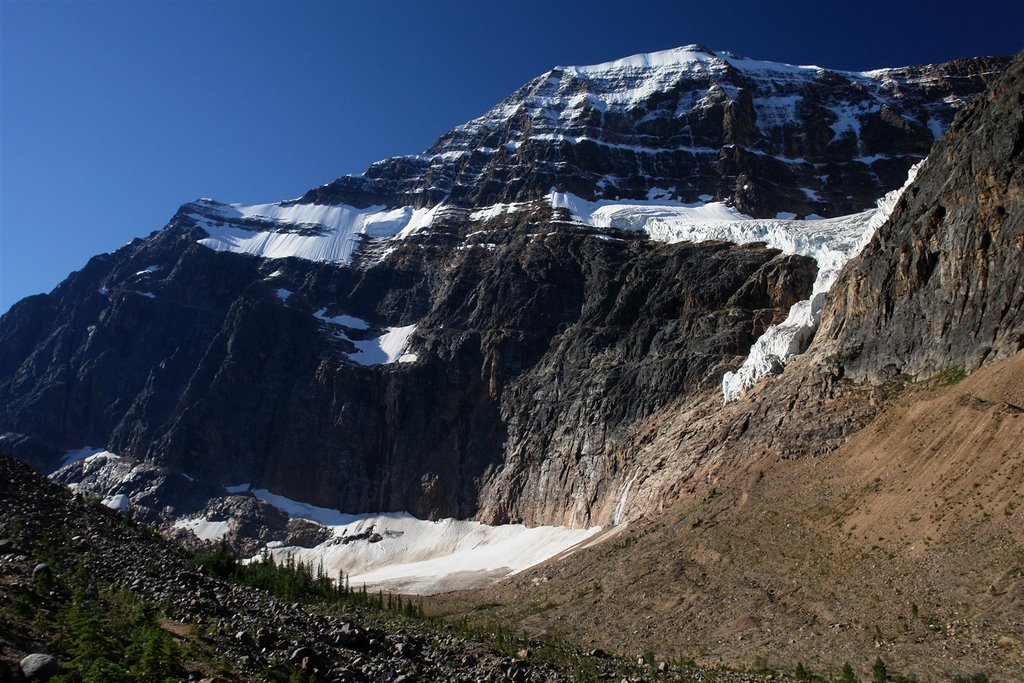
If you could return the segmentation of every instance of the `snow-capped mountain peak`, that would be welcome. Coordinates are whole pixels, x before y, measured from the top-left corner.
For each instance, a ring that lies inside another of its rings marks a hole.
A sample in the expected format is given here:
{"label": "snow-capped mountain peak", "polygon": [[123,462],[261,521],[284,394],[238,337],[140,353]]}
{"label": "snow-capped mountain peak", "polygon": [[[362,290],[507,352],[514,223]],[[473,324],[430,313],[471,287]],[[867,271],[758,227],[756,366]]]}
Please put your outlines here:
{"label": "snow-capped mountain peak", "polygon": [[693,44],[673,49],[637,55],[590,66],[556,67],[527,83],[485,113],[451,130],[424,152],[377,161],[360,176],[345,176],[307,193],[304,200],[310,203],[428,207],[442,203],[470,209],[500,204],[539,200],[555,188],[590,200],[643,199],[653,189],[668,190],[672,199],[691,203],[706,194],[754,217],[771,218],[781,212],[838,216],[869,209],[879,197],[902,184],[910,167],[924,157],[968,96],[978,91],[1003,62],[985,58],[921,67],[905,67],[867,72],[843,71],[757,60]]}
{"label": "snow-capped mountain peak", "polygon": [[714,61],[718,55],[697,43],[684,46],[650,53],[642,53],[594,65],[561,67],[555,70],[567,71],[577,74],[588,74],[608,72],[613,70],[634,69],[647,69],[663,67],[677,67],[687,65],[705,65]]}

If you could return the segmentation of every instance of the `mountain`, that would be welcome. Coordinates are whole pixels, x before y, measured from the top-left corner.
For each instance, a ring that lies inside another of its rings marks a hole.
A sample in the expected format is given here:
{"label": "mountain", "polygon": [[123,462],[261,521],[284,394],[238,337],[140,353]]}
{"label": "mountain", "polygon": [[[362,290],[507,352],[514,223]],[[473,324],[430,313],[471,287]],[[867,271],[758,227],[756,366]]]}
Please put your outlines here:
{"label": "mountain", "polygon": [[49,294],[24,299],[0,319],[0,446],[58,481],[195,543],[225,538],[240,553],[271,552],[422,594],[519,575],[449,608],[482,620],[494,615],[544,634],[566,628],[608,650],[663,653],[742,665],[785,668],[800,660],[836,675],[842,658],[865,676],[876,655],[933,681],[980,672],[1008,680],[1020,669],[1020,502],[1021,198],[1023,55],[856,73],[760,62],[692,46],[593,66],[554,68],[419,155],[392,158],[283,202],[243,206],[202,199],[185,204],[162,230],[91,260]]}
{"label": "mountain", "polygon": [[[959,109],[994,80],[1007,59],[989,58],[860,73],[766,63],[692,46],[591,67],[557,68],[533,81],[483,116],[449,132],[423,154],[384,160],[357,177],[340,178],[291,201],[239,206],[204,198],[184,205],[163,229],[91,261],[50,293],[19,301],[0,321],[0,447],[57,478],[145,518],[211,538],[227,535],[241,552],[276,542],[282,552],[317,552],[342,564],[381,538],[400,557],[414,557],[430,534],[393,516],[355,521],[340,513],[409,513],[417,518],[588,527],[625,522],[666,507],[726,462],[738,436],[793,455],[829,451],[862,426],[874,412],[868,403],[847,400],[836,419],[791,419],[793,429],[780,429],[779,407],[793,401],[783,394],[755,409],[737,399],[764,374],[777,373],[812,340],[828,287],[899,203],[900,187]],[[850,388],[827,368],[824,382],[797,382],[787,367],[784,385],[827,413]],[[541,561],[581,539],[555,530],[531,561]],[[335,532],[288,521],[281,509],[335,526]],[[351,530],[361,542],[331,545],[332,534]],[[511,566],[471,565],[486,574]],[[476,533],[458,525],[459,544]]]}
{"label": "mountain", "polygon": [[[1024,52],[987,91],[961,112],[867,245],[842,271],[827,298],[820,328],[806,351],[732,403],[711,408],[697,401],[667,410],[639,428],[633,460],[643,463],[629,502],[649,511],[604,543],[472,595],[447,598],[445,610],[483,621],[502,621],[534,633],[573,632],[583,642],[632,651],[648,648],[662,654],[747,667],[801,667],[836,681],[848,661],[861,681],[871,676],[876,658],[915,681],[1018,680],[1023,665],[1020,623],[1024,603],[1022,509],[1024,502],[1024,322],[1021,317],[1024,212],[1021,205],[1024,156]],[[671,469],[686,462],[686,478]]]}
{"label": "mountain", "polygon": [[422,154],[384,160],[371,166],[362,176],[341,178],[304,195],[303,202],[432,206],[443,203],[475,207],[537,199],[556,189],[588,199],[647,198],[652,190],[692,203],[705,194],[756,217],[773,217],[780,211],[831,216],[853,213],[873,206],[875,200],[902,183],[910,166],[929,152],[930,145],[948,126],[953,112],[1006,62],[999,59],[960,60],[945,64],[861,72],[845,72],[759,61],[693,45],[586,67],[557,67],[533,80],[484,115],[452,130]]}

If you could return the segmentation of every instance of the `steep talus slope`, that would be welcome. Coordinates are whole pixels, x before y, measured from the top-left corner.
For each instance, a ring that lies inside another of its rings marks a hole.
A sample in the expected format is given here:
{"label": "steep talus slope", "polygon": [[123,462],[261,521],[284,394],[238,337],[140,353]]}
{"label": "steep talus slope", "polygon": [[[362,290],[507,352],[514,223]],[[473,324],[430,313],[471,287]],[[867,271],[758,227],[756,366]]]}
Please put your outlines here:
{"label": "steep talus slope", "polygon": [[1016,58],[996,86],[958,115],[956,124],[938,144],[887,227],[881,230],[835,286],[834,305],[819,333],[843,355],[843,366],[850,377],[879,381],[899,373],[926,376],[958,364],[970,372],[986,361],[1006,357],[1024,348],[1024,130],[1024,59]]}
{"label": "steep talus slope", "polygon": [[910,389],[837,450],[818,457],[781,460],[773,454],[736,453],[738,464],[693,482],[681,500],[660,513],[636,520],[608,542],[517,577],[481,594],[440,599],[434,607],[483,620],[510,620],[534,633],[572,633],[582,642],[624,652],[650,651],[702,661],[790,669],[798,663],[835,679],[843,662],[850,662],[863,681],[879,656],[891,670],[924,681],[949,681],[956,675],[986,674],[991,681],[1017,681],[1024,662],[1020,625],[1024,619],[1024,458],[1019,445],[1024,442],[1024,354],[1019,353],[949,387],[938,381]]}
{"label": "steep talus slope", "polygon": [[[584,675],[618,678],[650,675],[649,666],[617,657],[591,656],[567,644],[470,633],[446,625],[395,614],[403,610],[369,609],[364,599],[324,605],[323,594],[297,588],[305,582],[293,581],[287,601],[260,588],[219,577],[217,563],[198,564],[182,548],[159,537],[155,532],[45,479],[17,461],[0,452],[0,630],[0,682],[23,683],[19,662],[31,652],[54,655],[67,680],[210,680],[225,681],[314,680],[336,683],[407,680],[458,682],[497,680],[528,682],[573,681]],[[664,674],[678,681],[705,681],[709,676],[730,683],[779,681],[779,677],[674,666]],[[108,664],[132,667],[129,678]],[[519,650],[530,650],[528,655],[512,656]]]}

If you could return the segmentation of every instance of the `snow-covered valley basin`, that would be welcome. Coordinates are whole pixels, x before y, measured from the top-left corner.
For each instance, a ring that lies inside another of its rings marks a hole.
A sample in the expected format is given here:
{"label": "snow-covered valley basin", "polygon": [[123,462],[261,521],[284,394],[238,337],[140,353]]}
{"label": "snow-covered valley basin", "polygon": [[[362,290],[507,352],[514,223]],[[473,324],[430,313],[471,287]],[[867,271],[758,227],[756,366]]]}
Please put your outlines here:
{"label": "snow-covered valley basin", "polygon": [[[299,561],[336,579],[342,571],[353,588],[365,586],[370,590],[382,589],[409,594],[431,594],[484,585],[519,572],[594,541],[602,534],[602,528],[577,529],[550,526],[530,527],[520,524],[492,526],[473,521],[451,519],[421,520],[405,512],[350,514],[297,502],[263,489],[255,489],[251,494],[287,513],[292,519],[304,519],[326,526],[332,536],[315,547],[288,546],[278,542],[270,542],[265,549],[277,561]],[[211,523],[201,520],[181,520],[176,526],[207,530]]]}

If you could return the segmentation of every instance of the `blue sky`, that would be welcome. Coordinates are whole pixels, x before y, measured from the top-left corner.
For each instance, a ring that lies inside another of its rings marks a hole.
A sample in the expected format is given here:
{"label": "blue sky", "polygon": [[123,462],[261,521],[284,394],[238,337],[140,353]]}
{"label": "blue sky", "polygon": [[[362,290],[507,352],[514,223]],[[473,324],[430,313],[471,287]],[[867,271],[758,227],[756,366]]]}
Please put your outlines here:
{"label": "blue sky", "polygon": [[94,255],[161,228],[181,203],[203,196],[231,202],[263,202],[292,197],[343,174],[361,172],[370,162],[391,155],[421,151],[448,129],[485,111],[527,80],[555,65],[595,63],[695,42],[757,58],[850,70],[938,61],[980,54],[1010,54],[1023,48],[1024,9],[1017,3],[979,3],[946,10],[941,2],[774,2],[530,1],[396,0],[315,2],[147,0],[119,2],[0,0],[0,312],[24,296],[49,290]]}

